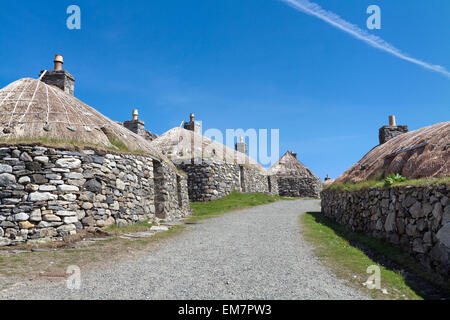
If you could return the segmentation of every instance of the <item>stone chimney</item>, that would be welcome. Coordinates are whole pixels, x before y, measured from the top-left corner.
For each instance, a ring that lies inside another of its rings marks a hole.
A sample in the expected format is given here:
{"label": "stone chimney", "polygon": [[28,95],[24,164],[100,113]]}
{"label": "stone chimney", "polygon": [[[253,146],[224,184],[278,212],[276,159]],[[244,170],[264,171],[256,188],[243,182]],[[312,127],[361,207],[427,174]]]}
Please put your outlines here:
{"label": "stone chimney", "polygon": [[134,109],[132,113],[132,120],[128,120],[124,121],[123,126],[129,130],[141,136],[145,136],[145,131],[146,133],[145,126],[145,122],[141,120],[138,119],[138,110]]}
{"label": "stone chimney", "polygon": [[296,160],[297,158],[297,153],[291,152],[291,154]]}
{"label": "stone chimney", "polygon": [[388,126],[384,126],[379,129],[379,143],[380,145],[401,134],[409,132],[408,131],[408,126],[404,125],[401,125],[397,126],[395,116],[390,114],[389,119],[389,124]]}
{"label": "stone chimney", "polygon": [[190,116],[190,121],[184,123],[184,129],[196,132],[201,132],[201,127],[200,123],[199,123],[195,121],[195,117],[194,113],[191,113]]}
{"label": "stone chimney", "polygon": [[239,142],[238,141],[235,145],[235,150],[239,152],[243,153],[247,155],[248,154],[248,150],[247,145],[245,142],[243,137],[241,135]]}
{"label": "stone chimney", "polygon": [[39,77],[45,72],[47,73],[42,77],[41,81],[49,85],[55,86],[66,92],[67,94],[74,95],[74,83],[75,81],[73,76],[68,72],[62,69],[63,63],[64,63],[62,55],[56,55],[54,61],[54,70],[41,71]]}

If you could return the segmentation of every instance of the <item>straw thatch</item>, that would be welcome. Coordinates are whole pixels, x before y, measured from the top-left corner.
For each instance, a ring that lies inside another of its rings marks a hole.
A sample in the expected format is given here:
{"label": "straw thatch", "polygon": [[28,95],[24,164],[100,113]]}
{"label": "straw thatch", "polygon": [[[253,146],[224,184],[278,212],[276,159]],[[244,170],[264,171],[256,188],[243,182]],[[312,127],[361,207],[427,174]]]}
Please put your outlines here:
{"label": "straw thatch", "polygon": [[153,141],[152,141],[151,145],[162,152],[163,154],[176,163],[180,161],[184,161],[190,159],[196,159],[213,160],[219,162],[224,162],[242,165],[253,169],[267,175],[267,171],[259,164],[254,160],[250,158],[245,154],[234,150],[222,144],[207,138],[198,133],[180,127],[176,127],[168,131]]}
{"label": "straw thatch", "polygon": [[272,175],[291,177],[295,177],[312,178],[320,180],[317,176],[315,176],[313,172],[307,168],[300,162],[297,159],[292,153],[288,151],[269,169],[269,174]]}
{"label": "straw thatch", "polygon": [[[49,145],[59,142],[77,143],[106,148],[110,150],[137,152],[162,160],[174,169],[173,164],[147,141],[141,137],[103,115],[91,107],[56,87],[47,84],[39,80],[30,78],[25,78],[16,81],[0,90],[0,140],[5,143],[18,141],[37,142]],[[119,149],[110,142],[115,141],[125,145],[125,150]]]}
{"label": "straw thatch", "polygon": [[421,178],[444,177],[450,176],[450,122],[447,121],[413,131],[408,133],[402,134],[373,149],[368,153],[357,163],[336,180],[336,182],[361,182],[370,179],[378,178],[381,176],[385,177],[393,173],[398,173],[407,178]]}

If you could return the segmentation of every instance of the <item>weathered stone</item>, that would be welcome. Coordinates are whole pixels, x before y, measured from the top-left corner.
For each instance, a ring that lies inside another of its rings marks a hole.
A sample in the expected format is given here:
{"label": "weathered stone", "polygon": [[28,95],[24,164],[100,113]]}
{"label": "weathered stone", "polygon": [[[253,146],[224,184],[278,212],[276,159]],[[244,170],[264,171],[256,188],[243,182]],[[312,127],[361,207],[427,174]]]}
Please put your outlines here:
{"label": "weathered stone", "polygon": [[75,180],[79,180],[84,179],[84,178],[83,174],[76,172],[69,172],[64,174],[65,178]]}
{"label": "weathered stone", "polygon": [[424,216],[424,214],[422,209],[422,205],[418,200],[409,210],[413,218],[419,218]]}
{"label": "weathered stone", "polygon": [[37,156],[33,159],[36,161],[41,163],[45,163],[44,164],[49,162],[49,158],[45,156]]}
{"label": "weathered stone", "polygon": [[30,213],[30,217],[29,220],[33,222],[40,222],[42,220],[41,211],[40,209],[35,209],[37,210],[33,210],[31,214]]}
{"label": "weathered stone", "polygon": [[9,165],[4,164],[0,164],[0,173],[12,173],[12,171],[13,171],[11,166]]}
{"label": "weathered stone", "polygon": [[58,185],[57,188],[59,192],[64,192],[68,193],[77,192],[79,191],[79,188],[75,186],[69,185]]}
{"label": "weathered stone", "polygon": [[122,180],[118,179],[116,179],[116,188],[123,191],[123,189],[124,191],[126,186],[125,184]]}
{"label": "weathered stone", "polygon": [[75,216],[68,216],[63,218],[63,222],[66,224],[70,224],[78,222],[78,218]]}
{"label": "weathered stone", "polygon": [[18,183],[21,184],[25,185],[31,182],[31,179],[27,176],[23,176],[19,178]]}
{"label": "weathered stone", "polygon": [[73,216],[77,216],[77,213],[74,211],[57,211],[55,214],[58,216],[64,216],[62,217]]}
{"label": "weathered stone", "polygon": [[385,226],[386,233],[387,232],[391,232],[395,231],[396,227],[396,216],[394,211],[391,211],[388,215],[386,219]]}
{"label": "weathered stone", "polygon": [[19,213],[14,215],[14,221],[25,221],[29,219],[29,215],[23,212]]}
{"label": "weathered stone", "polygon": [[55,200],[57,199],[57,195],[47,192],[41,193],[43,192],[34,192],[29,194],[28,201],[34,202],[43,201]]}
{"label": "weathered stone", "polygon": [[29,162],[33,161],[32,157],[26,152],[23,152],[20,157],[20,160],[24,161]]}
{"label": "weathered stone", "polygon": [[0,176],[0,186],[6,187],[16,183],[16,177],[13,175],[9,173],[1,173]]}
{"label": "weathered stone", "polygon": [[80,168],[81,166],[81,162],[79,159],[73,158],[61,158],[63,159],[59,159],[56,161],[56,165],[59,167],[69,169],[73,169]]}
{"label": "weathered stone", "polygon": [[52,185],[40,185],[39,187],[39,191],[47,192],[56,191],[56,186]]}
{"label": "weathered stone", "polygon": [[31,177],[32,182],[36,184],[44,184],[48,182],[48,178],[47,180],[44,175],[40,174],[33,174]]}
{"label": "weathered stone", "polygon": [[84,185],[84,189],[85,189],[92,192],[96,193],[100,193],[102,190],[102,183],[95,179],[89,179]]}
{"label": "weathered stone", "polygon": [[60,222],[61,220],[61,218],[55,215],[51,214],[48,214],[43,216],[43,220],[47,222]]}
{"label": "weathered stone", "polygon": [[64,194],[60,196],[60,197],[66,201],[68,201],[72,202],[76,200],[77,196],[74,194]]}
{"label": "weathered stone", "polygon": [[18,223],[20,224],[19,225],[21,229],[30,229],[35,227],[36,226],[28,221],[22,221]]}
{"label": "weathered stone", "polygon": [[437,239],[448,248],[450,248],[450,223],[446,223],[438,232],[436,235]]}
{"label": "weathered stone", "polygon": [[0,247],[7,246],[11,244],[11,240],[9,239],[0,237]]}

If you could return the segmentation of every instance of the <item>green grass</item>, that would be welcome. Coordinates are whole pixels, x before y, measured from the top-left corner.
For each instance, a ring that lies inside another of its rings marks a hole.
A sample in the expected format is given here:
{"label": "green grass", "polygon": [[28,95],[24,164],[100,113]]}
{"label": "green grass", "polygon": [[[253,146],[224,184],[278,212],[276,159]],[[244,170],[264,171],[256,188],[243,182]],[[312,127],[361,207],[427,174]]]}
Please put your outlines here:
{"label": "green grass", "polygon": [[433,178],[411,179],[407,179],[406,181],[398,182],[394,182],[391,186],[386,186],[384,180],[370,180],[358,183],[334,183],[326,187],[325,190],[348,191],[355,191],[363,189],[372,188],[388,188],[402,186],[414,186],[421,187],[441,184],[444,185],[450,185],[450,177],[444,177],[442,178]]}
{"label": "green grass", "polygon": [[[315,254],[325,265],[329,266],[338,277],[347,280],[350,285],[364,292],[375,299],[422,299],[427,298],[426,293],[419,288],[417,284],[411,282],[403,277],[401,273],[388,269],[369,258],[362,250],[352,244],[359,243],[392,261],[439,288],[441,292],[450,294],[450,284],[435,274],[432,274],[414,260],[409,254],[381,239],[370,237],[364,234],[350,231],[343,226],[317,212],[301,214],[300,221],[304,228],[304,235],[306,240],[311,242],[315,247]],[[370,290],[361,285],[371,276],[365,272],[370,265],[379,265],[381,272],[381,288],[387,290],[388,294],[384,294],[379,290]]]}
{"label": "green grass", "polygon": [[101,229],[111,235],[118,235],[126,233],[131,233],[147,231],[153,226],[153,223],[148,220],[142,222],[138,222],[134,224],[121,227],[120,227],[116,225],[115,224]]}
{"label": "green grass", "polygon": [[231,194],[220,199],[207,202],[191,202],[190,205],[193,211],[192,217],[187,222],[191,222],[202,219],[219,215],[228,212],[252,207],[275,202],[282,198],[260,193],[240,193],[234,190]]}

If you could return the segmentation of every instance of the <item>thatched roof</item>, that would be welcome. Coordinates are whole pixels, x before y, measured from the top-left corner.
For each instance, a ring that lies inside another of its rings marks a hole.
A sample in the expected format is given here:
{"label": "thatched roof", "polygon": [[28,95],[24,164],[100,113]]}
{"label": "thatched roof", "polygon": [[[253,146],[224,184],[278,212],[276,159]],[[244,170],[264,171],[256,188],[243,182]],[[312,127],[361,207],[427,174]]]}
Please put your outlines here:
{"label": "thatched roof", "polygon": [[122,142],[129,151],[141,151],[162,160],[169,161],[162,154],[152,147],[146,140],[113,121],[79,100],[56,87],[51,86],[39,80],[30,78],[25,78],[16,81],[0,90],[0,140],[4,141],[25,139],[29,140],[68,141],[77,142],[101,146],[109,148],[114,148],[110,141],[112,139]]}
{"label": "thatched roof", "polygon": [[292,153],[288,151],[269,169],[269,174],[273,175],[282,176],[300,177],[320,179],[312,173],[312,171],[307,168],[300,162],[297,159]]}
{"label": "thatched roof", "polygon": [[189,159],[195,159],[213,160],[219,162],[225,162],[238,164],[246,166],[265,174],[268,172],[259,164],[254,160],[250,158],[245,154],[234,150],[222,144],[207,138],[198,133],[179,127],[177,127],[170,130],[151,142],[151,145],[162,152],[163,154],[176,163],[182,161]]}
{"label": "thatched roof", "polygon": [[368,153],[358,162],[337,179],[336,182],[360,182],[375,178],[381,174],[385,177],[393,173],[398,173],[407,178],[419,178],[446,177],[450,176],[450,122],[447,121],[406,133],[400,135],[374,148]]}

